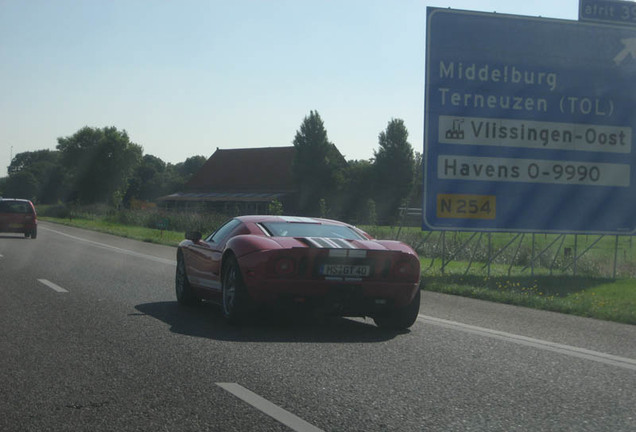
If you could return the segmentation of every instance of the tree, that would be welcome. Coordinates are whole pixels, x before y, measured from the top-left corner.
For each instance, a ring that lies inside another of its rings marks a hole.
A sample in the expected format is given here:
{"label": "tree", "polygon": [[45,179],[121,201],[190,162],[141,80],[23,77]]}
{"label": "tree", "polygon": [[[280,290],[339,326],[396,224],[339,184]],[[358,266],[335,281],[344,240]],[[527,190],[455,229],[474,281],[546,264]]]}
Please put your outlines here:
{"label": "tree", "polygon": [[114,127],[94,128],[84,127],[70,137],[58,138],[57,148],[60,152],[62,164],[70,174],[71,186],[74,197],[82,203],[94,203],[98,202],[118,204],[128,185],[128,181],[141,159],[142,149],[139,145],[132,143],[125,131],[119,131]]}
{"label": "tree", "polygon": [[[32,194],[28,197],[39,203],[54,203],[64,198],[64,190],[65,174],[60,163],[59,152],[50,150],[38,150],[38,151],[18,153],[12,160],[8,168],[10,189],[11,191],[15,191],[15,184],[27,181],[20,189],[24,192],[25,188]],[[25,177],[26,173],[31,175]]]}
{"label": "tree", "polygon": [[329,210],[326,199],[322,198],[319,201],[320,215],[318,215],[322,218],[327,218],[328,216]]}
{"label": "tree", "polygon": [[275,198],[275,199],[271,201],[268,205],[268,214],[271,215],[279,215],[279,216],[284,214],[284,211],[282,203],[279,200]]}
{"label": "tree", "polygon": [[372,226],[377,224],[377,220],[376,205],[374,200],[370,199],[369,199],[366,204],[366,213],[364,223],[368,225],[372,225]]}
{"label": "tree", "polygon": [[299,189],[299,197],[298,208],[302,214],[315,215],[320,214],[320,199],[334,199],[344,182],[344,173],[346,166],[346,161],[336,148],[328,139],[324,124],[318,112],[312,110],[309,115],[305,117],[299,129],[296,133],[293,143],[296,150],[292,166],[293,177]]}
{"label": "tree", "polygon": [[165,193],[165,181],[166,163],[156,156],[150,155],[144,155],[141,160],[140,164],[136,167],[132,176],[129,181],[127,190],[124,198],[124,202],[127,206],[132,199],[138,199],[144,201],[149,201],[158,197]]}
{"label": "tree", "polygon": [[418,152],[414,152],[414,172],[413,179],[414,177],[413,185],[409,199],[411,207],[421,207],[423,198],[423,158],[422,153]]}
{"label": "tree", "polygon": [[366,204],[374,195],[374,167],[370,160],[350,160],[347,167],[344,191],[342,199],[343,217],[355,223],[367,223],[367,218]]}
{"label": "tree", "polygon": [[413,184],[415,163],[413,149],[408,140],[408,132],[402,119],[392,119],[388,124],[386,130],[379,133],[379,149],[374,152],[375,159],[374,164],[376,192],[376,201],[379,223],[393,223],[397,219],[399,206],[403,203],[404,199],[409,196]]}
{"label": "tree", "polygon": [[208,159],[203,156],[200,155],[187,158],[184,162],[179,163],[175,165],[175,169],[179,175],[183,178],[184,182],[186,182],[197,172],[198,172],[203,165]]}
{"label": "tree", "polygon": [[4,186],[4,190],[3,192],[5,197],[17,198],[33,200],[36,200],[39,184],[35,176],[28,169],[14,174],[8,177]]}
{"label": "tree", "polygon": [[38,203],[47,204],[53,204],[64,200],[68,196],[67,187],[67,176],[64,169],[60,163],[44,163],[44,166],[38,171],[39,189],[38,187],[37,199]]}
{"label": "tree", "polygon": [[18,172],[25,169],[32,169],[37,163],[46,163],[57,164],[59,161],[59,152],[51,150],[37,150],[39,151],[25,152],[18,153],[12,160],[8,168],[8,175],[16,174]]}

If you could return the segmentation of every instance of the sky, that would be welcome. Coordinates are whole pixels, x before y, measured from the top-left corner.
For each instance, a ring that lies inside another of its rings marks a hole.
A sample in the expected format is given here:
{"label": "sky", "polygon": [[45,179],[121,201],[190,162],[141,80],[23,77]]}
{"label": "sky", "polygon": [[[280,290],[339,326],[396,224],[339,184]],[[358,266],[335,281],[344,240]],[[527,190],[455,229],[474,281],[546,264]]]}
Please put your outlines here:
{"label": "sky", "polygon": [[211,156],[218,149],[290,146],[304,118],[313,110],[320,114],[330,139],[348,160],[371,159],[378,148],[378,135],[392,119],[402,119],[409,132],[409,141],[416,151],[422,152],[423,136],[426,33],[426,10],[428,6],[577,20],[579,0],[493,0],[489,1],[447,0],[207,0],[0,0],[0,177],[4,177],[12,156],[22,152],[56,148],[58,138],[71,136],[85,126],[100,128],[112,126],[127,132],[131,140],[152,155],[174,164],[196,155]]}

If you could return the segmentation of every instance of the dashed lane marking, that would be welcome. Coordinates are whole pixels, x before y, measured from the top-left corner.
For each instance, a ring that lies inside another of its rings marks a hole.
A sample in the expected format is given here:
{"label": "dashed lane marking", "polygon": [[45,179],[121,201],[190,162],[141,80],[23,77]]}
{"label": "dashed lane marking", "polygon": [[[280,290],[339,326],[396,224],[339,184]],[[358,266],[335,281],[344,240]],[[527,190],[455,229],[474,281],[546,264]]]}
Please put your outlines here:
{"label": "dashed lane marking", "polygon": [[235,383],[215,383],[220,387],[247,403],[297,432],[323,432],[323,431],[293,414],[283,409],[253,392]]}
{"label": "dashed lane marking", "polygon": [[45,279],[38,279],[39,282],[59,293],[67,293],[69,292],[65,289]]}

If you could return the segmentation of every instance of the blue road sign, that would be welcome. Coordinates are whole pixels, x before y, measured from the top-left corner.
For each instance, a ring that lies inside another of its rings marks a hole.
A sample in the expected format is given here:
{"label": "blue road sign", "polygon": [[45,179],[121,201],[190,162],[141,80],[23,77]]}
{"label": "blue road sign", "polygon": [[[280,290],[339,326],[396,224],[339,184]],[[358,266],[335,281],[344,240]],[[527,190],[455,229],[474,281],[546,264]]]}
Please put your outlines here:
{"label": "blue road sign", "polygon": [[609,26],[552,19],[430,8],[427,12],[427,45],[425,113],[423,230],[456,230],[629,234],[636,233],[636,161],[634,141],[636,122],[636,30],[625,26]]}
{"label": "blue road sign", "polygon": [[632,1],[616,0],[580,0],[579,5],[579,20],[583,21],[604,23],[636,26],[636,3]]}

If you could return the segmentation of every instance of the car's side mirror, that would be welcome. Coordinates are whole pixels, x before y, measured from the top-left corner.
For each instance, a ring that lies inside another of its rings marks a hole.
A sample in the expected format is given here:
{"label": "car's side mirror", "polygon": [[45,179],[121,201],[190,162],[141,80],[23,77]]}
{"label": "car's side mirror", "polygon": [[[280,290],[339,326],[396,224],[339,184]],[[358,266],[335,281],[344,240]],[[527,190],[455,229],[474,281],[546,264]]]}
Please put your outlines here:
{"label": "car's side mirror", "polygon": [[185,238],[195,243],[199,242],[201,240],[202,236],[201,232],[197,231],[189,231],[185,233]]}

